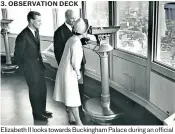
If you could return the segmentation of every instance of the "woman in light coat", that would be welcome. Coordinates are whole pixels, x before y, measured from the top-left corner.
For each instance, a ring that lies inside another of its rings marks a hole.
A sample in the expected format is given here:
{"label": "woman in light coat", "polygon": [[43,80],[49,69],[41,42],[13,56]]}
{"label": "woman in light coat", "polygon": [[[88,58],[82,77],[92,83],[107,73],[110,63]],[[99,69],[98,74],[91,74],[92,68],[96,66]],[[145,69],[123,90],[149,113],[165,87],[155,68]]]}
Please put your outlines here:
{"label": "woman in light coat", "polygon": [[81,77],[80,69],[83,56],[83,51],[82,44],[80,40],[82,38],[86,35],[86,30],[87,32],[88,27],[84,21],[84,20],[80,18],[74,24],[73,29],[73,33],[74,33],[72,37],[70,37],[66,43],[62,57],[57,72],[55,84],[54,93],[53,97],[55,101],[59,101],[64,103],[68,108],[69,112],[71,112],[73,115],[76,121],[77,126],[78,125],[82,125],[82,123],[79,115],[79,111],[78,107],[81,106],[81,103],[79,90],[78,85],[78,81]]}

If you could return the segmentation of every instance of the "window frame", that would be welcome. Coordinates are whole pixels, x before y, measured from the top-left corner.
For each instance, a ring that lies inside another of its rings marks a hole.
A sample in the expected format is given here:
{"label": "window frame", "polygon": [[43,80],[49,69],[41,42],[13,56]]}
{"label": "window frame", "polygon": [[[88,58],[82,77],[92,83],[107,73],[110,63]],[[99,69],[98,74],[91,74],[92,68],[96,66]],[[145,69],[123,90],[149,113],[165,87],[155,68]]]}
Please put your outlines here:
{"label": "window frame", "polygon": [[[138,58],[145,60],[148,58],[148,43],[149,37],[148,35],[147,44],[147,55],[146,56],[139,54],[128,51],[124,49],[122,49],[118,47],[117,46],[118,35],[120,34],[116,33],[115,36],[114,41],[115,39],[114,52],[115,50],[123,53],[124,54],[130,54],[132,57],[133,59],[135,57],[137,61],[137,57]],[[114,11],[114,18],[113,16],[114,20],[114,25],[119,25],[119,19],[115,16],[118,16],[119,12],[117,6],[118,1],[114,1],[114,8],[113,13]],[[149,24],[149,15],[148,16],[148,26]],[[149,9],[149,4],[148,7]],[[149,13],[149,11],[147,12]]]}
{"label": "window frame", "polygon": [[[128,51],[119,49],[114,47],[117,43],[117,37],[116,39],[117,34],[111,36],[110,44],[111,43],[114,48],[114,49],[111,55],[110,54],[110,64],[114,64],[112,63],[112,56],[120,56],[125,59],[136,63],[141,65],[147,67],[147,75],[148,81],[147,88],[150,89],[149,87],[150,85],[150,76],[152,72],[155,72],[163,77],[172,81],[175,81],[175,69],[169,67],[163,64],[159,63],[154,60],[157,53],[156,50],[157,44],[157,27],[158,29],[157,20],[158,20],[157,17],[158,14],[157,9],[158,11],[157,4],[159,2],[155,1],[149,1],[148,25],[148,41],[147,39],[148,44],[147,53],[147,57],[146,57],[129,52]],[[112,26],[117,25],[117,21],[118,21],[116,16],[118,12],[114,12],[117,10],[117,1],[110,1],[108,2],[109,6],[109,25]],[[86,9],[86,1],[83,1],[84,5],[83,7],[82,5],[82,13],[83,11],[82,17],[86,18],[87,17],[86,14],[87,10]],[[112,72],[109,74],[112,76],[111,74]]]}
{"label": "window frame", "polygon": [[[175,81],[175,69],[159,62],[155,61],[155,57],[157,53],[157,51],[158,25],[158,4],[160,2],[156,1],[157,2],[150,1],[149,4],[148,29],[148,41],[147,39],[148,44],[147,53],[147,57],[139,55],[135,53],[130,52],[116,47],[114,48],[113,53],[114,55],[119,56],[119,54],[122,58],[122,54],[125,58],[125,59],[139,64],[147,67],[148,72],[147,73],[149,78],[151,73],[151,72],[155,72],[159,74],[163,77],[168,79],[172,81]],[[118,24],[116,22],[118,21],[116,16],[117,4],[116,0],[114,3],[114,11],[113,9],[114,14],[113,19],[114,17],[114,25]],[[117,35],[116,33],[114,38],[113,38],[115,41],[115,46],[117,43]],[[150,46],[151,45],[153,46]]]}
{"label": "window frame", "polygon": [[[117,47],[116,48],[117,43],[117,39],[118,33],[116,33],[116,35],[115,33],[113,37],[112,35],[112,40],[114,40],[114,43],[113,48],[114,46],[113,55],[115,56],[119,56],[119,55],[126,60],[128,60],[141,65],[145,67],[147,66],[147,61],[148,53],[146,57],[138,54],[127,51],[123,49],[121,49]],[[113,13],[112,18],[113,18],[112,20],[113,24],[111,25],[117,25],[119,20],[118,19],[117,17],[116,17],[119,12],[117,12],[118,8],[117,10],[117,1],[113,1],[112,3],[112,7],[110,7],[112,11],[111,12]],[[149,41],[149,38],[148,39]]]}
{"label": "window frame", "polygon": [[153,44],[153,49],[152,53],[153,57],[151,63],[151,69],[164,77],[168,78],[169,79],[174,81],[175,79],[175,69],[167,65],[157,61],[156,59],[157,55],[157,51],[158,35],[158,25],[159,9],[159,1],[155,1],[154,3],[153,1],[154,6],[155,7],[153,7],[155,11],[154,15],[154,19],[155,23],[153,23],[154,31],[155,31],[154,33],[154,37],[155,37],[152,44]]}

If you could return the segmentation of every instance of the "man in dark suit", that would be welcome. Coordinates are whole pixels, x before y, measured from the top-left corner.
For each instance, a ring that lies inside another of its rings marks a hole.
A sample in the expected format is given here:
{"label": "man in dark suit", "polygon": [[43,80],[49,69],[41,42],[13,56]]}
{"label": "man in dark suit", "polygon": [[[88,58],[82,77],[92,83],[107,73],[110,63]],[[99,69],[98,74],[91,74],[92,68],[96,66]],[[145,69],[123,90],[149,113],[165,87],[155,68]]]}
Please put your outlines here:
{"label": "man in dark suit", "polygon": [[40,51],[40,45],[39,30],[38,30],[41,24],[41,15],[39,12],[31,11],[27,14],[28,26],[17,36],[15,44],[15,49],[14,56],[15,60],[19,67],[20,68],[24,71],[24,76],[26,80],[27,84],[29,88],[29,97],[32,109],[34,119],[36,120],[47,121],[48,117],[52,117],[52,113],[47,111],[46,110],[46,102],[47,90],[45,81],[45,77],[44,73],[45,67],[43,63],[43,60]]}
{"label": "man in dark suit", "polygon": [[66,43],[69,38],[73,35],[72,31],[72,27],[75,21],[76,17],[75,18],[75,14],[72,10],[68,10],[65,12],[65,16],[66,20],[64,24],[62,25],[55,31],[54,36],[54,51],[55,57],[57,61],[58,65],[59,65],[64,49]]}

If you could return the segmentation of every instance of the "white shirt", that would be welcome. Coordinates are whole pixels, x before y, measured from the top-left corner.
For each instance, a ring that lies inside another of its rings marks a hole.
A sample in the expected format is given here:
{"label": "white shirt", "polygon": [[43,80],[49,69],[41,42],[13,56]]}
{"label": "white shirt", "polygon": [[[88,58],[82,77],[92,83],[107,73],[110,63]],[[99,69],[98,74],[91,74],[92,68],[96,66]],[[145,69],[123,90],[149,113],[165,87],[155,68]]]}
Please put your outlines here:
{"label": "white shirt", "polygon": [[68,27],[71,32],[72,32],[72,27],[70,25],[65,22],[65,25]]}
{"label": "white shirt", "polygon": [[29,30],[30,29],[34,36],[35,38],[35,30],[34,30],[28,26]]}

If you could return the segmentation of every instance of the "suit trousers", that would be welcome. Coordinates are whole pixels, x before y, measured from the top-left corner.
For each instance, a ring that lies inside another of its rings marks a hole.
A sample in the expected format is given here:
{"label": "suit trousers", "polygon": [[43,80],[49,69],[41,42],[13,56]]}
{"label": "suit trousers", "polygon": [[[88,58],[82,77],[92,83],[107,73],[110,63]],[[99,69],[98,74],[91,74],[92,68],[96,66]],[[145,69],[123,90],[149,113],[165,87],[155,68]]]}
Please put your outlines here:
{"label": "suit trousers", "polygon": [[47,89],[45,81],[45,75],[43,67],[42,67],[39,65],[40,68],[39,68],[35,70],[33,70],[29,68],[24,66],[24,76],[26,80],[27,84],[29,88],[29,97],[33,113],[34,114],[42,114],[45,110],[46,112],[46,103]]}

